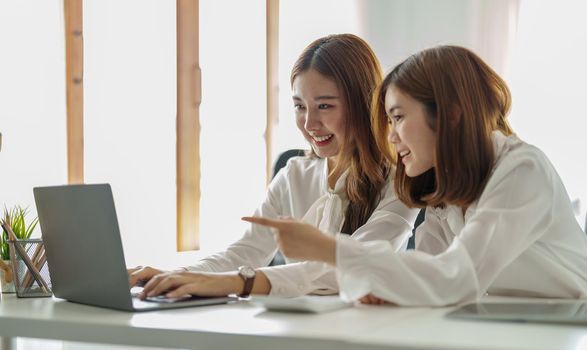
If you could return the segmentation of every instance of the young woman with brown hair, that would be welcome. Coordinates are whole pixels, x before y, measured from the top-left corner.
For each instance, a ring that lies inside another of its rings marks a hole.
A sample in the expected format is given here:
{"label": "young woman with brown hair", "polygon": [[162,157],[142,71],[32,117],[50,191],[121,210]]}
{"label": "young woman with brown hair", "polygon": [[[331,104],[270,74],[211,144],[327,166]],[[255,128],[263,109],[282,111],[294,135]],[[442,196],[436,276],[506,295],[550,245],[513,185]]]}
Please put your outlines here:
{"label": "young woman with brown hair", "polygon": [[[442,46],[420,52],[410,57],[388,74],[374,95],[373,124],[376,141],[389,161],[398,160],[394,184],[400,200],[412,207],[427,207],[425,221],[416,231],[416,251],[394,252],[387,242],[357,242],[340,237],[336,239],[317,234],[316,229],[294,221],[250,218],[244,220],[271,226],[278,232],[278,240],[284,253],[294,258],[326,262],[337,267],[341,292],[347,298],[370,303],[390,302],[402,305],[445,305],[478,299],[487,293],[501,295],[566,298],[587,298],[587,237],[576,221],[564,185],[548,159],[539,149],[523,142],[514,134],[506,119],[511,103],[510,93],[504,81],[474,53],[461,47]],[[301,242],[317,248],[310,251],[302,249]]]}
{"label": "young woman with brown hair", "polygon": [[[389,180],[392,164],[375,145],[370,122],[370,103],[373,92],[381,80],[382,75],[378,61],[367,43],[352,34],[329,36],[316,40],[307,47],[293,66],[291,81],[297,126],[313,149],[307,157],[293,157],[269,185],[267,198],[255,214],[272,218],[291,217],[318,228],[329,236],[343,234],[351,239],[361,241],[381,240],[389,243],[394,251],[405,249],[416,212],[399,201]],[[141,297],[165,294],[171,297],[188,294],[211,295],[238,294],[244,296],[250,293],[295,296],[311,293],[331,293],[339,291],[334,268],[322,263],[287,260],[288,265],[267,267],[277,250],[277,244],[271,229],[254,225],[241,239],[230,246],[227,250],[204,259],[183,271],[165,273],[149,267],[129,270],[130,285],[134,285],[140,280],[148,280]],[[314,250],[310,243],[305,249]]]}

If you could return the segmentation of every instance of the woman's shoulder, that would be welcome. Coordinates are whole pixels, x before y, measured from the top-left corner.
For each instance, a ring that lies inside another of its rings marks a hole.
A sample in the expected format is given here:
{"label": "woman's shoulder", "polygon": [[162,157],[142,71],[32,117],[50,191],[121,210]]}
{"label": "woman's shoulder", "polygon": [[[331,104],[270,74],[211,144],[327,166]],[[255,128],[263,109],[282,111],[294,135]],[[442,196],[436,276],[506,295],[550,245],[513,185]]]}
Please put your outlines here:
{"label": "woman's shoulder", "polygon": [[287,173],[294,174],[305,174],[305,173],[317,171],[317,170],[322,171],[326,163],[324,159],[316,157],[308,156],[295,156],[288,159],[285,169]]}
{"label": "woman's shoulder", "polygon": [[494,172],[501,170],[504,171],[508,171],[514,168],[524,165],[532,167],[545,168],[550,168],[550,163],[547,157],[543,151],[537,147],[521,140],[517,135],[513,134],[508,136],[499,133],[494,136],[494,142],[496,154],[496,158]]}
{"label": "woman's shoulder", "polygon": [[492,172],[489,178],[482,197],[493,191],[508,192],[513,191],[522,193],[530,188],[547,188],[553,185],[553,180],[558,176],[555,169],[548,159],[544,152],[537,147],[523,141],[515,135],[504,136],[503,134],[497,140],[496,145],[497,151],[495,164]]}
{"label": "woman's shoulder", "polygon": [[326,162],[325,159],[309,156],[295,156],[288,159],[286,164],[278,173],[275,180],[281,179],[283,181],[290,182],[303,182],[307,183],[313,179],[322,177],[325,173]]}

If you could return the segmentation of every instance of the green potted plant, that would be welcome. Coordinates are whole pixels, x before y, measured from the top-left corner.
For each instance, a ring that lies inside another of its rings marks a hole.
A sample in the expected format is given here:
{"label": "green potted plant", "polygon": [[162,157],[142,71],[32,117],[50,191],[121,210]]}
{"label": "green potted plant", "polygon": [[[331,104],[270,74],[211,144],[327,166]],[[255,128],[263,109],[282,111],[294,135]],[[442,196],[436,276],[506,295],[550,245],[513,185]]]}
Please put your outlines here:
{"label": "green potted plant", "polygon": [[[9,210],[5,209],[4,218],[2,219],[2,223],[10,223],[10,226],[17,239],[22,240],[29,239],[31,236],[38,223],[38,218],[34,218],[31,222],[27,224],[26,219],[29,210],[20,206],[16,206]],[[10,247],[8,243],[9,238],[7,233],[3,228],[0,237],[0,260],[3,260],[0,263],[0,283],[2,287],[2,292],[6,293],[15,292],[13,278],[10,269]]]}

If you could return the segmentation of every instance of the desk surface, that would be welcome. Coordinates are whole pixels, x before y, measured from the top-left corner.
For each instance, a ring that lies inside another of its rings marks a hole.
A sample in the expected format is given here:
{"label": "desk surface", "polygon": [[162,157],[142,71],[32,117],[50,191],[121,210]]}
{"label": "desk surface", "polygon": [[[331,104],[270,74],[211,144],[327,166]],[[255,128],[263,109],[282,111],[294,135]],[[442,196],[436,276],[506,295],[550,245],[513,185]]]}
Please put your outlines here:
{"label": "desk surface", "polygon": [[[206,349],[240,348],[245,349],[360,349],[402,348],[425,349],[587,349],[587,328],[578,326],[490,322],[475,322],[447,319],[443,316],[453,308],[408,308],[359,305],[355,307],[316,315],[274,312],[267,311],[261,307],[244,302],[222,305],[139,313],[129,313],[76,304],[53,298],[19,299],[12,295],[4,294],[0,306],[0,337],[25,337],[144,346],[175,347]],[[500,302],[520,299],[496,298]]]}

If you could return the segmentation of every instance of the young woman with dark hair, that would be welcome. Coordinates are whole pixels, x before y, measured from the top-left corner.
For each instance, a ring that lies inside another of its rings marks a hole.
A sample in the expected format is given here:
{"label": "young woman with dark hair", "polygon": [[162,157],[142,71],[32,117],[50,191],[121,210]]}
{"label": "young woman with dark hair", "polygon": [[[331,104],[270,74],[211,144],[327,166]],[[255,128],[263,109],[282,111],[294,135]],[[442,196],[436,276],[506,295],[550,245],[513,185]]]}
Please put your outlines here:
{"label": "young woman with dark hair", "polygon": [[[316,40],[307,47],[293,66],[291,81],[297,126],[312,148],[308,156],[292,158],[269,185],[266,200],[254,215],[274,218],[289,217],[303,221],[331,236],[343,234],[353,240],[362,241],[380,240],[387,242],[394,251],[405,249],[417,210],[409,208],[399,201],[389,180],[392,164],[375,145],[370,120],[372,94],[382,78],[379,63],[368,44],[354,35],[343,34],[329,36]],[[297,296],[309,293],[336,293],[338,289],[334,268],[323,263],[289,260],[282,266],[267,266],[278,249],[274,236],[269,228],[253,225],[240,240],[231,245],[227,250],[204,259],[182,271],[166,272],[148,267],[129,270],[130,285],[134,285],[140,280],[148,280],[141,297],[165,294],[170,297],[188,294],[209,296],[235,294],[244,296],[250,293],[286,296]],[[309,241],[305,249],[314,249]]]}
{"label": "young woman with dark hair", "polygon": [[[475,300],[488,293],[499,295],[568,298],[587,298],[587,237],[576,220],[563,183],[543,152],[519,139],[513,132],[507,121],[511,100],[509,89],[503,80],[475,54],[463,47],[441,46],[420,52],[410,57],[390,72],[374,94],[373,125],[376,142],[389,162],[397,161],[394,186],[400,199],[410,207],[426,207],[425,221],[416,231],[416,251],[397,252],[386,242],[361,242],[319,234],[315,228],[292,220],[248,218],[244,220],[274,227],[283,253],[293,258],[326,262],[337,267],[341,293],[347,298],[375,304],[389,302],[401,305],[446,305]],[[316,247],[311,250],[303,249],[302,244]]]}

